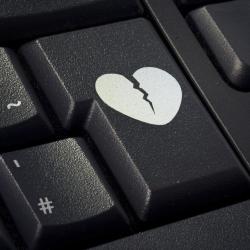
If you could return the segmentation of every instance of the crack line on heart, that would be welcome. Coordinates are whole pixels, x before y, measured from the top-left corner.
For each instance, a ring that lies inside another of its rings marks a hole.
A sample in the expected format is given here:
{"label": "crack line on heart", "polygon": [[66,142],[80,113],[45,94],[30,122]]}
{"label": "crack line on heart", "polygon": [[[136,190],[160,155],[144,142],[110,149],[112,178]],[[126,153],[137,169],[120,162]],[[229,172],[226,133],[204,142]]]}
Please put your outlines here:
{"label": "crack line on heart", "polygon": [[149,93],[147,93],[144,89],[140,87],[140,83],[134,78],[132,79],[133,81],[132,80],[133,86],[133,88],[139,91],[143,94],[143,100],[144,100],[149,103],[149,104],[151,108],[155,115],[155,111],[152,101],[151,102],[149,98],[148,100]]}

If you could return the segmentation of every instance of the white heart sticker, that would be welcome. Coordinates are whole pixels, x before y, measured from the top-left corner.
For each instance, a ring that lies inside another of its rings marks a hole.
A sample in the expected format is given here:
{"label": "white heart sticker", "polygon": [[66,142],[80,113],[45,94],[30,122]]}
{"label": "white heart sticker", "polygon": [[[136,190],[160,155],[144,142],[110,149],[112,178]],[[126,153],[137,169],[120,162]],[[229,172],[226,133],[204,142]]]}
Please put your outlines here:
{"label": "white heart sticker", "polygon": [[101,76],[97,79],[95,87],[97,93],[102,100],[102,101],[115,110],[127,116],[145,123],[156,125],[165,125],[170,122],[171,122],[178,112],[182,101],[182,90],[177,80],[167,72],[157,68],[151,67],[145,67],[136,71],[133,75],[137,83],[132,82],[122,75],[116,74],[106,74]]}

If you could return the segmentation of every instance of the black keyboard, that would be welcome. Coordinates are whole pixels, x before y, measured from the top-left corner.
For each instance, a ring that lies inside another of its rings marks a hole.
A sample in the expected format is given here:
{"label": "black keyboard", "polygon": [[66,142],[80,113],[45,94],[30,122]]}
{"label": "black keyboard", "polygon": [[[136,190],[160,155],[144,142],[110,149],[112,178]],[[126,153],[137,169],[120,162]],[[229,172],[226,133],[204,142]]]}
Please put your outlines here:
{"label": "black keyboard", "polygon": [[250,0],[244,0],[80,0],[47,0],[41,1],[19,0],[0,0],[0,214],[0,250],[18,250],[149,249],[250,249],[250,175]]}

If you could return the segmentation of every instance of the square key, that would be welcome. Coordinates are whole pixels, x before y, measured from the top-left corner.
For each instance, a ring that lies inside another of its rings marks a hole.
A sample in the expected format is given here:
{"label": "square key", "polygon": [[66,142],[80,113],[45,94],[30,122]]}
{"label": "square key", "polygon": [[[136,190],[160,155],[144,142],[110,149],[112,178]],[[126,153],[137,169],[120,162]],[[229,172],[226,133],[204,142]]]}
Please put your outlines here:
{"label": "square key", "polygon": [[118,202],[115,198],[101,173],[98,165],[85,142],[81,139],[68,138],[63,140],[57,141],[51,143],[3,154],[0,160],[0,192],[13,218],[15,223],[25,242],[31,250],[64,249],[74,249],[100,243],[104,240],[119,236],[129,231],[126,217]]}

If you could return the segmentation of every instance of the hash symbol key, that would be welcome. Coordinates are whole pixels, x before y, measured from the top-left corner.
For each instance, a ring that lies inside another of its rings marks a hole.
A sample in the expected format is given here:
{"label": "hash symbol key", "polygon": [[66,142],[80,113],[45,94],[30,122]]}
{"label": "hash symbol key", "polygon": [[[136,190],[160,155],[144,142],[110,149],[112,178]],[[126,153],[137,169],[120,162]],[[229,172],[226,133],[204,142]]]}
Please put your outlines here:
{"label": "hash symbol key", "polygon": [[[127,225],[125,216],[118,203],[114,199],[112,193],[108,192],[109,188],[99,173],[97,165],[83,140],[79,139],[66,139],[61,141],[9,153],[4,154],[0,161],[0,191],[16,223],[19,230],[30,249],[72,249],[76,245],[88,246],[88,244],[101,242],[102,240],[122,234],[127,231]],[[21,167],[18,169],[12,159],[17,160]],[[11,190],[11,192],[6,192],[6,190]],[[94,240],[91,235],[95,235]]]}

